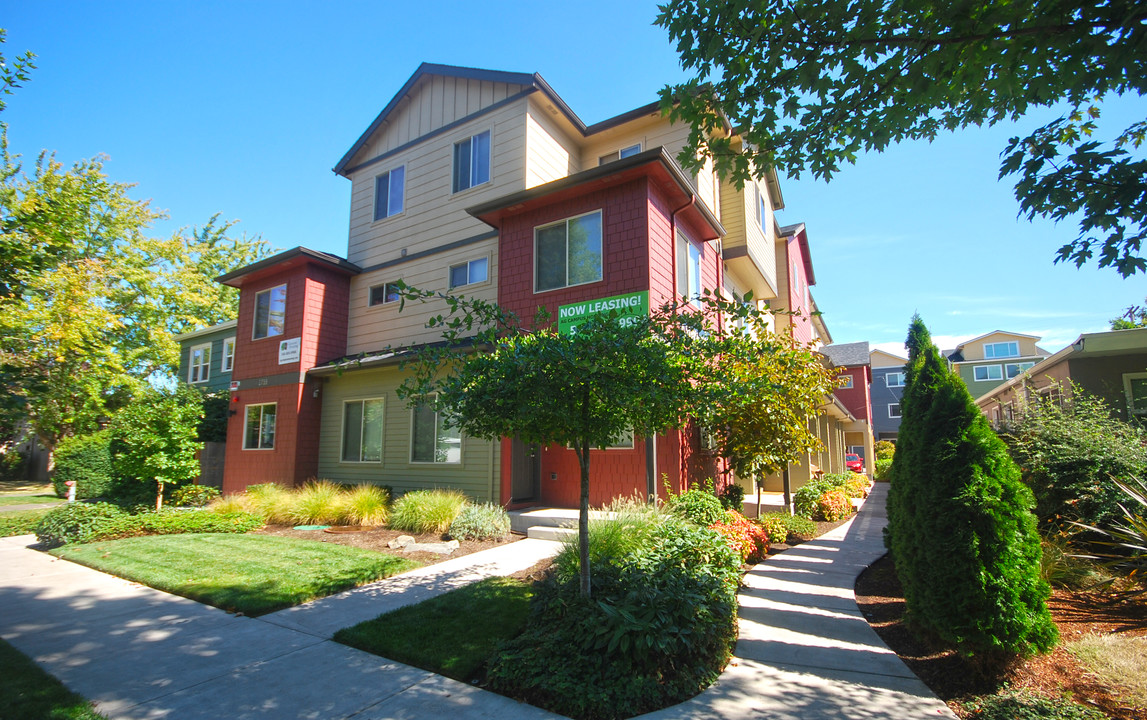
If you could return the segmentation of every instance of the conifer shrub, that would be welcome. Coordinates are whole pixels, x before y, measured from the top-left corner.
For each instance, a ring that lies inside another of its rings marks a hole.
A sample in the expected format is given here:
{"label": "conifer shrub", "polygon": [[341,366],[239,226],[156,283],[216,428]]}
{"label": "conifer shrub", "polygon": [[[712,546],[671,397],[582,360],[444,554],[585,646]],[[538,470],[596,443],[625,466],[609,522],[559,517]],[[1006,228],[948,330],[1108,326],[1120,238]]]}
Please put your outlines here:
{"label": "conifer shrub", "polygon": [[104,497],[110,492],[115,476],[111,449],[112,435],[106,429],[87,435],[67,437],[60,440],[53,453],[55,468],[52,480],[57,497],[68,497],[67,481],[74,481],[76,485],[76,499],[86,499]]}
{"label": "conifer shrub", "polygon": [[929,338],[921,351],[911,348],[905,411],[891,489],[897,492],[897,504],[889,506],[889,538],[897,571],[904,586],[907,612],[913,625],[951,644],[962,654],[975,657],[990,665],[1021,655],[1047,651],[1055,645],[1058,634],[1045,605],[1051,589],[1040,576],[1040,542],[1031,508],[1035,502],[1004,446],[970,396],[964,383],[941,362]]}

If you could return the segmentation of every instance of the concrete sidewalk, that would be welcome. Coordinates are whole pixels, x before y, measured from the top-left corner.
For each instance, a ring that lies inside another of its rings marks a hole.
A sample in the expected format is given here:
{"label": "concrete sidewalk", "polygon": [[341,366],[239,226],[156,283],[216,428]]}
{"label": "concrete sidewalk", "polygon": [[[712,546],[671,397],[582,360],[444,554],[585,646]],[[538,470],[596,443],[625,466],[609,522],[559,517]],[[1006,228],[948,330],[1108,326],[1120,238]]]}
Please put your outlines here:
{"label": "concrete sidewalk", "polygon": [[[509,720],[559,717],[538,709],[449,679],[336,644],[328,639],[335,630],[491,575],[508,575],[558,551],[558,543],[531,539],[449,561],[260,618],[241,617],[116,578],[26,548],[34,537],[0,539],[0,635],[113,718],[352,718],[357,719],[452,717]],[[733,661],[715,685],[686,703],[643,716],[647,718],[728,718],[899,720],[906,718],[955,717],[873,633],[856,606],[853,589],[856,576],[884,553],[882,538],[886,485],[879,485],[851,523],[756,566],[747,576],[740,597],[740,634]]]}
{"label": "concrete sidewalk", "polygon": [[900,720],[912,718],[956,718],[955,714],[924,685],[872,630],[856,605],[854,587],[858,574],[886,553],[881,533],[887,522],[885,506],[888,485],[878,483],[854,520],[823,536],[772,557],[749,572],[739,597],[739,637],[732,662],[716,684],[688,702],[640,717],[662,720],[692,718],[768,718],[772,720]]}

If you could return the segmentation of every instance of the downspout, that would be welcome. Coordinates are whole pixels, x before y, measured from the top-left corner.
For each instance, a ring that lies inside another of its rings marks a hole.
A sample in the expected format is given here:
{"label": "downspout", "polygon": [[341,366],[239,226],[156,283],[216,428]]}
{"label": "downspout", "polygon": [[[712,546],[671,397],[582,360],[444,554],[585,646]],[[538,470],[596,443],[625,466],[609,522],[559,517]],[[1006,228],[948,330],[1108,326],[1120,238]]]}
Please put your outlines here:
{"label": "downspout", "polygon": [[[695,205],[696,201],[696,195],[691,193],[689,202],[671,212],[670,219],[671,236],[670,241],[672,277],[674,311],[676,315],[676,304],[679,299],[677,256],[676,216],[681,212]],[[683,486],[681,482],[684,469],[679,460],[679,491]],[[656,437],[651,440],[653,444],[652,455],[656,459]]]}

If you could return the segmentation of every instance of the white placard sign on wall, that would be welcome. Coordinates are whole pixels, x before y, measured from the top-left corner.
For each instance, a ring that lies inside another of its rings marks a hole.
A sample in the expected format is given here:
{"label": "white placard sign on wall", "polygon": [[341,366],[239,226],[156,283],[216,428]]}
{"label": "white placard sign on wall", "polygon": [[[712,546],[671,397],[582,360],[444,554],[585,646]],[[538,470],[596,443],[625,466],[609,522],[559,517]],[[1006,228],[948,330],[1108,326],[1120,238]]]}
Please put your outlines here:
{"label": "white placard sign on wall", "polygon": [[297,337],[280,341],[279,345],[278,364],[286,364],[299,361],[301,357],[301,338]]}

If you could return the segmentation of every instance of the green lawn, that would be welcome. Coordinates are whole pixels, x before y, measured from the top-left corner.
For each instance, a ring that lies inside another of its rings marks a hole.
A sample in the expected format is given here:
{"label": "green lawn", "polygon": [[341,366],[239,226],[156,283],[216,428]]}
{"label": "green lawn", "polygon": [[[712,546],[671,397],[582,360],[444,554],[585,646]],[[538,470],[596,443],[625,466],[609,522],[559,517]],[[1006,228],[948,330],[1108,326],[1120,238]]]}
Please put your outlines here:
{"label": "green lawn", "polygon": [[185,534],[126,538],[58,548],[52,554],[132,581],[218,607],[252,616],[274,611],[418,567],[420,563],[367,550],[329,543],[259,535],[215,534]]}
{"label": "green lawn", "polygon": [[15,495],[8,494],[4,495],[0,495],[0,507],[12,505],[54,503],[61,503],[66,502],[66,499],[57,497],[55,494],[29,494]]}
{"label": "green lawn", "polygon": [[4,513],[0,513],[0,537],[8,537],[20,535],[32,534],[39,521],[50,509],[41,509]]}
{"label": "green lawn", "polygon": [[0,716],[5,720],[99,720],[106,717],[93,710],[91,704],[80,696],[66,689],[62,683],[44,671],[29,658],[4,641],[0,640]]}
{"label": "green lawn", "polygon": [[412,606],[408,606],[337,632],[333,638],[343,644],[466,682],[477,679],[484,663],[502,642],[519,634],[527,622],[532,586],[520,581],[501,577],[486,579]]}

